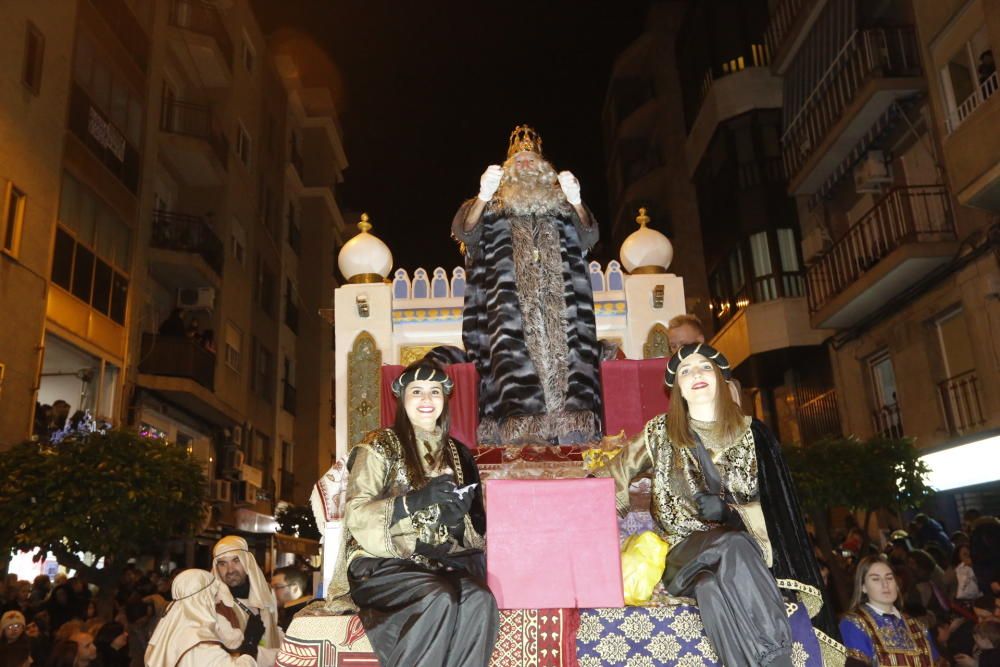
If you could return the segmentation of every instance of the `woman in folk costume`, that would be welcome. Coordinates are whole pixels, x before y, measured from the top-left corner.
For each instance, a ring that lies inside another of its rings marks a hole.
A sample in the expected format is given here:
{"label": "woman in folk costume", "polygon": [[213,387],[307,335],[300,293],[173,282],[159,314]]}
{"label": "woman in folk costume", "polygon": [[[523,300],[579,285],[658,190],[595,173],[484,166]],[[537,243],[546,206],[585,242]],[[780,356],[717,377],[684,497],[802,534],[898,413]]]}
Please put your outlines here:
{"label": "woman in folk costume", "polygon": [[426,360],[410,365],[392,385],[399,402],[394,427],[370,432],[349,454],[344,538],[326,604],[327,611],[349,611],[356,608],[380,663],[386,665],[488,666],[500,624],[495,599],[485,584],[484,548],[485,518],[477,468],[469,451],[448,436],[448,398],[454,383],[439,366]]}
{"label": "woman in folk costume", "polygon": [[794,590],[818,623],[817,636],[827,664],[843,662],[843,648],[827,634],[836,630],[831,617],[821,610],[820,577],[806,533],[793,487],[775,438],[761,422],[743,415],[726,386],[731,374],[727,359],[711,346],[701,343],[682,346],[670,359],[664,380],[671,393],[670,413],[654,417],[598,475],[614,477],[619,512],[629,511],[629,484],[638,474],[652,470],[651,514],[671,545],[663,579],[669,594],[696,598],[707,634],[724,665],[791,666],[792,638],[780,586]]}
{"label": "woman in folk costume", "polygon": [[946,660],[940,657],[925,627],[916,620],[902,613],[896,605],[899,599],[899,588],[892,568],[883,555],[865,557],[858,564],[855,575],[855,585],[851,609],[840,622],[840,632],[848,653],[848,666],[879,666],[934,667],[948,664]]}
{"label": "woman in folk costume", "polygon": [[149,641],[145,656],[145,666],[150,667],[255,667],[259,663],[249,655],[232,656],[230,652],[238,647],[242,640],[242,633],[234,630],[226,619],[219,617],[216,611],[216,603],[223,585],[208,572],[196,569],[182,571],[174,580],[172,586],[172,600]]}
{"label": "woman in folk costume", "polygon": [[269,581],[264,575],[244,538],[234,535],[228,535],[219,540],[213,548],[213,566],[215,575],[224,585],[220,590],[220,601],[234,626],[245,635],[240,651],[255,656],[257,648],[280,649],[282,634],[278,624],[277,602]]}

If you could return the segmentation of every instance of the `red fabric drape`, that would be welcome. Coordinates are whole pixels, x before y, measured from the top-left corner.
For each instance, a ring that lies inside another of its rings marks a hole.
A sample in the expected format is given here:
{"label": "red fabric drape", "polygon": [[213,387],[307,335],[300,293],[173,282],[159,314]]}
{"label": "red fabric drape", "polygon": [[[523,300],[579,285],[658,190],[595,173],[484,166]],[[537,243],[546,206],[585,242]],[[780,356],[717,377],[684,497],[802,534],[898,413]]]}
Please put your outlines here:
{"label": "red fabric drape", "polygon": [[[450,431],[452,438],[474,450],[477,446],[476,434],[478,425],[478,375],[473,363],[451,364],[445,368],[455,385],[449,401],[450,415]],[[397,403],[391,389],[392,383],[405,368],[399,365],[383,365],[381,376],[381,418],[383,427],[391,427],[395,419]]]}
{"label": "red fabric drape", "polygon": [[667,358],[643,360],[614,360],[601,362],[601,375],[605,430],[606,434],[615,435],[624,430],[627,437],[639,433],[649,419],[668,410],[669,399],[663,380]]}

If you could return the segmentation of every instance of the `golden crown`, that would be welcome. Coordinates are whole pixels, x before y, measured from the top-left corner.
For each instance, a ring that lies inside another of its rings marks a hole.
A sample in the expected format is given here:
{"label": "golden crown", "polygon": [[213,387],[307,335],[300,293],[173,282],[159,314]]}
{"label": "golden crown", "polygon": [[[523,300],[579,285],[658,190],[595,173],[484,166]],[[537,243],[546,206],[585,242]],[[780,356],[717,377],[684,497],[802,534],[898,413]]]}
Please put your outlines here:
{"label": "golden crown", "polygon": [[534,129],[527,125],[519,125],[513,131],[510,136],[508,151],[506,156],[509,158],[519,152],[528,151],[534,152],[540,156],[542,155],[542,139]]}

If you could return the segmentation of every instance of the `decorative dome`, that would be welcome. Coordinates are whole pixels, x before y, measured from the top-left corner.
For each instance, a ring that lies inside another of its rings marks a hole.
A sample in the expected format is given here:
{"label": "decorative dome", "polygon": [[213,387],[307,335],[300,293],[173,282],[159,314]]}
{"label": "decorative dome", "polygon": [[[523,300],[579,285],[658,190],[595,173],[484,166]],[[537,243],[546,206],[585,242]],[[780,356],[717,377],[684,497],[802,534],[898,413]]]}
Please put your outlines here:
{"label": "decorative dome", "polygon": [[390,272],[393,261],[391,251],[385,243],[368,232],[372,228],[368,216],[365,212],[357,226],[360,232],[348,241],[339,252],[338,259],[338,265],[341,272],[349,283],[359,283],[382,282]]}
{"label": "decorative dome", "polygon": [[646,226],[650,220],[646,208],[640,208],[636,220],[640,228],[627,237],[621,247],[620,256],[622,264],[630,274],[657,273],[666,273],[673,257],[673,250],[672,245],[668,238],[660,232]]}

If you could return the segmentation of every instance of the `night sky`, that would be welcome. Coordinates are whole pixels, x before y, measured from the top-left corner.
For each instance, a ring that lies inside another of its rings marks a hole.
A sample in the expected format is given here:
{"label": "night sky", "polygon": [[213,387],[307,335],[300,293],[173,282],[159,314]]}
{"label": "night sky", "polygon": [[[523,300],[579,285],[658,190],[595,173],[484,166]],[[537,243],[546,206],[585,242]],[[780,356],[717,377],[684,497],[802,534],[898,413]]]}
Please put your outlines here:
{"label": "night sky", "polygon": [[[480,175],[487,165],[504,161],[510,131],[519,123],[532,124],[542,136],[545,154],[558,170],[571,169],[581,181],[583,196],[601,222],[603,239],[610,237],[601,113],[614,58],[642,33],[648,1],[481,2],[472,0],[256,0],[255,5],[267,33],[309,35],[332,57],[336,71],[331,78],[340,111],[349,166],[338,198],[346,216],[368,211],[376,234],[392,248],[396,267],[455,267],[462,261],[448,228],[459,203],[477,193]],[[595,251],[596,258],[603,261],[616,257],[617,249],[603,243]]]}

